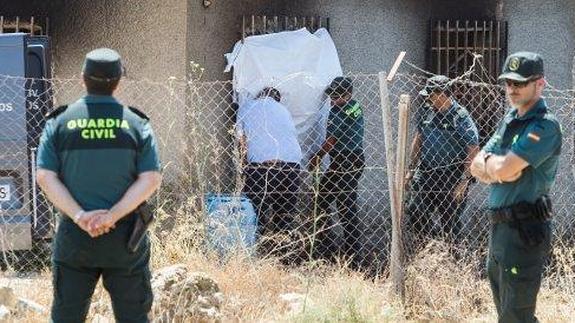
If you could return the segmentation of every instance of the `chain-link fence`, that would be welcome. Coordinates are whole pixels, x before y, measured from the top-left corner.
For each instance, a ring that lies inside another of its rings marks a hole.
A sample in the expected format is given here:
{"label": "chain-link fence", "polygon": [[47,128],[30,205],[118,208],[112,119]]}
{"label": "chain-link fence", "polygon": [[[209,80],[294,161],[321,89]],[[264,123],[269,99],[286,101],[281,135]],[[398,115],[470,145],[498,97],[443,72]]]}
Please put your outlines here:
{"label": "chain-link fence", "polygon": [[[380,77],[376,74],[348,74],[353,88],[350,98],[344,83],[327,94],[317,94],[316,110],[294,115],[293,107],[281,105],[300,94],[284,90],[275,101],[273,91],[233,104],[237,97],[231,82],[186,82],[175,80],[160,82],[123,80],[118,95],[121,102],[137,107],[149,115],[156,134],[163,163],[164,185],[152,201],[163,215],[155,227],[168,228],[175,225],[186,225],[200,233],[207,249],[223,254],[238,246],[246,246],[259,257],[274,255],[290,266],[314,259],[329,261],[346,260],[353,266],[380,272],[387,270],[391,238],[392,214],[388,176],[393,176],[387,166]],[[427,155],[407,160],[414,174],[404,196],[403,234],[408,252],[412,252],[431,239],[444,238],[465,252],[485,248],[488,221],[485,215],[487,187],[467,178],[464,164],[471,146],[484,145],[506,112],[504,92],[500,86],[482,82],[475,72],[451,82],[452,97],[462,108],[447,110],[448,114],[434,113],[419,93],[424,87],[427,79],[423,73],[398,73],[386,84],[392,109],[393,143],[397,138],[399,96],[406,93],[412,98],[409,125],[409,142],[419,136]],[[54,229],[54,215],[33,180],[35,172],[34,156],[46,112],[57,105],[71,102],[83,95],[82,81],[74,79],[32,80],[1,76],[0,81],[0,205],[2,241],[5,265],[30,265],[46,258],[49,251],[41,253],[37,246],[47,245]],[[554,203],[556,241],[573,243],[571,234],[575,221],[569,214],[575,198],[572,170],[573,92],[549,88],[544,92],[547,102],[562,124],[564,135],[559,173],[551,197]],[[476,138],[465,132],[477,128]]]}

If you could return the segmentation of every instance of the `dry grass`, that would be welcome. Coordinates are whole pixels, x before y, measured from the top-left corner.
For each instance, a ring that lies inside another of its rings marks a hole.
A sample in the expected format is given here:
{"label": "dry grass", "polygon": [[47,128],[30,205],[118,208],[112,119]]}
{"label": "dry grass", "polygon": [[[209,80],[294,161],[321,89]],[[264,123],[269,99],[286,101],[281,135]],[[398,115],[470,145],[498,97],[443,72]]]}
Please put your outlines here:
{"label": "dry grass", "polygon": [[[158,230],[154,238],[153,268],[157,268],[182,262],[193,271],[204,272],[217,281],[225,297],[222,312],[225,321],[292,322],[454,322],[494,322],[496,317],[487,280],[477,275],[480,256],[456,260],[447,251],[447,247],[439,242],[432,243],[412,260],[406,271],[406,283],[405,306],[395,302],[386,279],[369,279],[359,273],[350,271],[343,266],[324,266],[320,264],[312,264],[296,268],[286,268],[273,259],[256,259],[239,255],[224,262],[207,254],[197,247],[202,232],[194,224],[194,219],[188,219],[187,226],[177,224],[164,232]],[[554,270],[545,278],[538,305],[538,317],[543,322],[569,322],[575,318],[575,249],[558,247],[555,251]],[[51,299],[49,273],[45,273],[24,284],[18,279],[10,279],[18,295],[35,301],[48,307]],[[108,297],[100,285],[94,297],[90,316],[97,313],[112,318]],[[295,292],[297,301],[286,302],[281,295]],[[22,319],[31,322],[43,322],[46,318],[36,315]]]}

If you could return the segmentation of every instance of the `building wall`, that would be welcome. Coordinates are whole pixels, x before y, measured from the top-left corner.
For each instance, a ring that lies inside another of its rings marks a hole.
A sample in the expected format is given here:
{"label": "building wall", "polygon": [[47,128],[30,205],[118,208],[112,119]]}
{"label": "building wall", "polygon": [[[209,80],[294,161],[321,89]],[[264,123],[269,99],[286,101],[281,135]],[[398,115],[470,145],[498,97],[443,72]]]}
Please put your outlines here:
{"label": "building wall", "polygon": [[554,87],[562,89],[572,88],[572,72],[573,56],[575,52],[575,21],[574,17],[575,7],[575,2],[568,0],[547,1],[527,0],[504,0],[503,6],[504,19],[508,20],[509,26],[509,53],[523,50],[534,51],[543,55],[547,79]]}
{"label": "building wall", "polygon": [[204,80],[227,79],[231,76],[222,73],[225,63],[223,54],[230,51],[235,43],[240,37],[242,15],[319,15],[330,18],[331,33],[339,52],[344,71],[364,72],[371,73],[389,69],[400,51],[405,50],[409,61],[424,67],[427,43],[429,19],[482,19],[495,17],[496,0],[488,0],[467,2],[462,6],[461,1],[453,0],[419,1],[421,0],[388,1],[374,0],[365,1],[357,0],[327,0],[257,1],[239,0],[237,1],[214,1],[212,7],[204,8],[200,1],[189,1],[188,46],[190,59],[205,67]]}
{"label": "building wall", "polygon": [[4,16],[8,17],[13,16],[19,16],[22,18],[26,18],[33,16],[45,16],[48,14],[49,2],[40,0],[21,1],[7,0],[0,0],[0,16]]}
{"label": "building wall", "polygon": [[75,100],[84,92],[79,81],[62,81],[68,78],[80,78],[83,61],[87,52],[100,47],[111,47],[121,54],[128,75],[122,81],[117,95],[122,103],[142,109],[150,118],[158,139],[158,144],[165,170],[165,174],[168,179],[180,176],[176,171],[182,168],[184,149],[174,146],[174,142],[184,142],[187,128],[186,107],[186,91],[184,86],[166,87],[168,78],[173,77],[183,81],[186,76],[187,61],[186,42],[187,4],[182,0],[100,0],[96,1],[82,0],[60,0],[51,6],[52,37],[54,77],[60,80],[55,94],[58,105]]}
{"label": "building wall", "polygon": [[83,59],[87,52],[97,47],[110,47],[118,50],[123,57],[130,77],[164,80],[171,76],[184,78],[186,74],[186,31],[187,9],[186,2],[181,0],[126,0],[122,1],[108,0],[91,1],[87,0],[63,0],[51,7],[55,72],[58,77],[70,77],[79,75]]}
{"label": "building wall", "polygon": [[196,62],[206,69],[202,79],[209,80],[223,80],[231,78],[230,74],[224,74],[225,60],[223,55],[231,51],[234,45],[241,37],[241,15],[272,15],[284,12],[289,0],[243,0],[213,1],[213,5],[205,9],[200,1],[188,1],[188,43],[189,60]]}
{"label": "building wall", "polygon": [[373,73],[382,70],[389,70],[400,50],[406,50],[408,60],[424,68],[428,33],[428,19],[479,19],[493,19],[498,16],[497,0],[485,0],[462,3],[456,0],[421,1],[417,0],[393,1],[328,0],[256,1],[237,0],[239,1],[214,1],[213,5],[207,9],[202,6],[201,1],[189,1],[188,46],[191,60],[201,64],[206,70],[203,76],[205,80],[227,79],[231,76],[222,73],[225,63],[223,54],[230,51],[235,43],[240,37],[241,23],[241,15],[261,14],[272,15],[319,15],[331,18],[331,33],[338,49],[344,70],[348,71]]}
{"label": "building wall", "polygon": [[347,1],[343,0],[323,1],[311,1],[299,0],[291,6],[291,13],[295,15],[310,15],[317,14],[330,18],[330,32],[336,45],[344,71],[362,72],[371,73],[383,70],[389,70],[400,51],[405,50],[410,61],[420,65],[426,60],[424,54],[427,37],[426,27],[429,8],[429,3],[415,0],[397,1]]}

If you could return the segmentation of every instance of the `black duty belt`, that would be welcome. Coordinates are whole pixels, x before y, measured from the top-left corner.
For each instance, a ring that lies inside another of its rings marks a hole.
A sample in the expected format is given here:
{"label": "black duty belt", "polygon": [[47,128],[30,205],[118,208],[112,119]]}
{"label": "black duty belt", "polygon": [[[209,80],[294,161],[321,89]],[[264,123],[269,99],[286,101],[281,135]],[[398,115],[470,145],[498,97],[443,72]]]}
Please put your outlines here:
{"label": "black duty belt", "polygon": [[522,202],[506,207],[494,209],[490,210],[490,220],[492,224],[494,224],[517,221],[537,220],[544,221],[552,217],[552,208],[551,201],[545,194],[534,203]]}

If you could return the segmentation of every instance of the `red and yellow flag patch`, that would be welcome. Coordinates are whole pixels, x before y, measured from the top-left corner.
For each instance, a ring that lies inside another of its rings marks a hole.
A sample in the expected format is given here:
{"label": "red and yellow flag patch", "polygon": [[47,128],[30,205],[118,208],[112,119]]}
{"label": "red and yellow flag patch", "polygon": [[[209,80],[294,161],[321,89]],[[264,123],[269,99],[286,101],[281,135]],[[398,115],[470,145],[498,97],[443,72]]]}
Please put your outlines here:
{"label": "red and yellow flag patch", "polygon": [[527,134],[527,137],[536,142],[539,142],[541,138],[540,137],[540,136],[532,132],[531,132]]}

